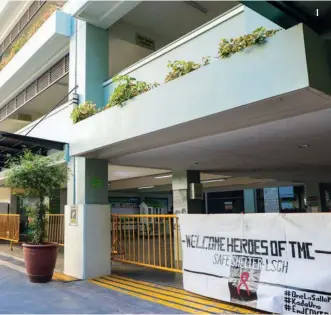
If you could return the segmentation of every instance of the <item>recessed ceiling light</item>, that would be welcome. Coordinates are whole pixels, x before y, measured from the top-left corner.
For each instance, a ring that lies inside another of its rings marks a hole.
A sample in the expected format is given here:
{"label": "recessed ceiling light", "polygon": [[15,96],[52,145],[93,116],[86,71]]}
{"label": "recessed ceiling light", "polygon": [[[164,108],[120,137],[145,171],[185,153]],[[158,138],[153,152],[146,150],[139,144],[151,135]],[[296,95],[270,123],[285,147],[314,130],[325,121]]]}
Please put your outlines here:
{"label": "recessed ceiling light", "polygon": [[161,179],[173,177],[172,176],[171,174],[168,175],[162,175],[154,177],[154,179]]}
{"label": "recessed ceiling light", "polygon": [[308,144],[302,144],[297,147],[302,148],[307,148],[311,146]]}
{"label": "recessed ceiling light", "polygon": [[204,180],[200,182],[202,183],[206,183],[217,182],[221,182],[227,180],[223,178],[221,179],[216,179]]}
{"label": "recessed ceiling light", "polygon": [[138,189],[147,189],[155,187],[156,186],[141,186],[143,187],[138,187]]}

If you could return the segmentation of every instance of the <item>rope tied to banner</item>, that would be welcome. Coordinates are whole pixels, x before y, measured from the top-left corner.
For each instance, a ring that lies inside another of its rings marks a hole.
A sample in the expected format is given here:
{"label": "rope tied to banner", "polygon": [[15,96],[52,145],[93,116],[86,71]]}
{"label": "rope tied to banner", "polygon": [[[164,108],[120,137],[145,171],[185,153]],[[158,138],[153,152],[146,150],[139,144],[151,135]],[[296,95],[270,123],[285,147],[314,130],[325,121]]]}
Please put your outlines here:
{"label": "rope tied to banner", "polygon": [[250,296],[250,292],[249,288],[247,284],[247,282],[249,278],[249,273],[247,272],[242,272],[240,276],[240,280],[239,284],[237,288],[237,292],[239,296],[240,294],[240,289],[243,285],[245,287],[248,295]]}

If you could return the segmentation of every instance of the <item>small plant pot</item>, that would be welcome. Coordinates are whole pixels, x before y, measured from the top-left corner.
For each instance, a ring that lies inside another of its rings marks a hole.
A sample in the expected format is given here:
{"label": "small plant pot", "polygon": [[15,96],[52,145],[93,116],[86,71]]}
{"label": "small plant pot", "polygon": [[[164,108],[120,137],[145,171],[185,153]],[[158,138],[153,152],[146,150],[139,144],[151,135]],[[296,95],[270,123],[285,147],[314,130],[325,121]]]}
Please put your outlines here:
{"label": "small plant pot", "polygon": [[48,243],[37,245],[27,243],[23,243],[23,248],[24,258],[26,269],[30,282],[39,283],[45,283],[51,281],[52,279],[57,257],[57,253],[58,245],[54,243]]}

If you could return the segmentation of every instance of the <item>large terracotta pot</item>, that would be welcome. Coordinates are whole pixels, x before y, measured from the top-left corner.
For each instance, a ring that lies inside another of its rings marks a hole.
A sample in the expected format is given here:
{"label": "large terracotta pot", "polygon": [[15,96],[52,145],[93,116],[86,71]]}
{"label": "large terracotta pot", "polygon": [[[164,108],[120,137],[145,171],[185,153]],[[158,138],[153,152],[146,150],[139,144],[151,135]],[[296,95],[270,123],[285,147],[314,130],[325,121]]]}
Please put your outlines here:
{"label": "large terracotta pot", "polygon": [[43,283],[51,281],[52,279],[57,257],[57,244],[53,243],[48,243],[37,245],[27,243],[23,243],[23,248],[25,264],[28,276],[30,281],[36,283]]}

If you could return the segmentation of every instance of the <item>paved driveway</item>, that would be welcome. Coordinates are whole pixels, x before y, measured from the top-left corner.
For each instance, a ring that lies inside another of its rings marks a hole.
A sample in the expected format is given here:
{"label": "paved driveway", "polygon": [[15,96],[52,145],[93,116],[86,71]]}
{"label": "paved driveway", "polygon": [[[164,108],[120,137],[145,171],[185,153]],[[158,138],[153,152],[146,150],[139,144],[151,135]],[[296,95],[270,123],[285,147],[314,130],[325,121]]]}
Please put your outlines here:
{"label": "paved driveway", "polygon": [[145,314],[149,313],[160,314],[178,314],[183,313],[181,311],[114,291],[107,289],[86,281],[73,282],[67,283],[53,281],[47,284],[36,284],[30,283],[20,267],[12,265],[10,262],[0,260],[0,313],[32,313],[39,314],[43,313],[76,314],[81,313],[88,314],[95,313],[100,314],[104,313],[121,314]]}

